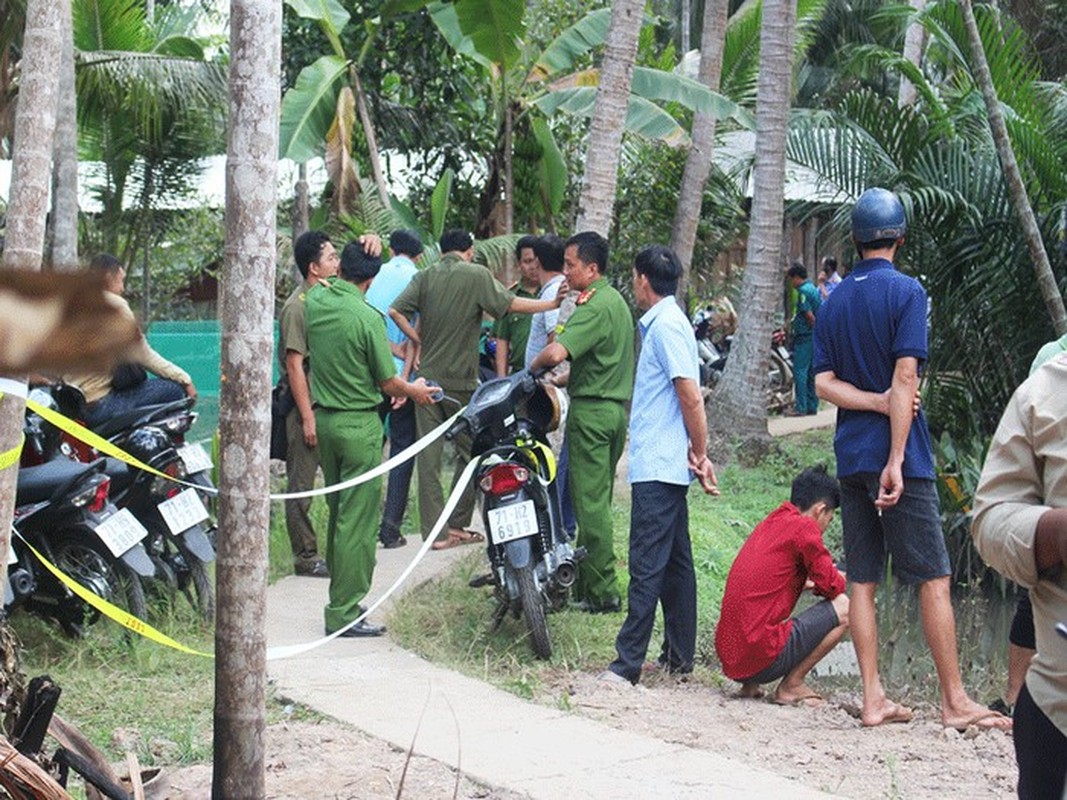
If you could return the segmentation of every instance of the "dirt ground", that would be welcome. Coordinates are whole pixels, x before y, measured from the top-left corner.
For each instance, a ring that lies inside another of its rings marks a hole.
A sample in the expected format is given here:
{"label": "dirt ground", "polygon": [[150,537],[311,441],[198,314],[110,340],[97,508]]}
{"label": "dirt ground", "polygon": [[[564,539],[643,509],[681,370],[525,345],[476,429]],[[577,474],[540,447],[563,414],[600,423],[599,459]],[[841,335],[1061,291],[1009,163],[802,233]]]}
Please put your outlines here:
{"label": "dirt ground", "polygon": [[[1014,796],[1015,771],[1011,737],[1001,733],[943,731],[935,708],[920,708],[914,721],[866,731],[854,716],[859,696],[830,692],[823,707],[795,708],[732,698],[733,684],[717,689],[698,682],[653,676],[637,687],[600,683],[590,674],[563,673],[544,691],[544,701],[556,704],[565,693],[574,712],[610,725],[699,749],[710,750],[790,778],[809,787],[852,798],[1005,798]],[[439,762],[415,755],[408,763],[407,753],[339,722],[285,722],[268,727],[266,796],[277,800],[315,798],[342,800],[397,797],[414,798],[451,798],[456,784],[456,772]],[[165,771],[158,780],[158,793],[149,793],[148,799],[199,800],[210,797],[210,766]],[[527,795],[481,785],[461,775],[457,797],[514,800]]]}

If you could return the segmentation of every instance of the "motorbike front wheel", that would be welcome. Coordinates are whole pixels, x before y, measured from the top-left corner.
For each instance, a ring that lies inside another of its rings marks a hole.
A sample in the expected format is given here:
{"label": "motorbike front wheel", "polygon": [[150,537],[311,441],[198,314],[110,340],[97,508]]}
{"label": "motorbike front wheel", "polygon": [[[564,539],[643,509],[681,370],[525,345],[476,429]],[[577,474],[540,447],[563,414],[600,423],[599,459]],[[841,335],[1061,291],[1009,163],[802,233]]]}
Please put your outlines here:
{"label": "motorbike front wheel", "polygon": [[[124,609],[143,621],[147,616],[147,605],[144,590],[138,577],[131,568],[113,556],[103,543],[92,539],[83,531],[70,530],[58,533],[54,546],[56,565],[59,569],[83,586],[109,602]],[[87,622],[93,621],[87,606],[85,612]]]}
{"label": "motorbike front wheel", "polygon": [[543,595],[537,586],[532,565],[528,565],[516,571],[521,605],[530,631],[532,646],[536,656],[541,659],[550,659],[552,652],[552,647],[548,631],[546,617],[545,600]]}

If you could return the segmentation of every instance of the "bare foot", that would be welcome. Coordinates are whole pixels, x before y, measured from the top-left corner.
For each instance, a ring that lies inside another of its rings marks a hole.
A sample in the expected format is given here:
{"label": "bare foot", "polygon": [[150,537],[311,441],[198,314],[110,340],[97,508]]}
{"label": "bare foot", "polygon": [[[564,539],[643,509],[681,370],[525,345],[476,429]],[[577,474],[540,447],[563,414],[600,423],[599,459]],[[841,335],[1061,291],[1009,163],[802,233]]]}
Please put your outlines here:
{"label": "bare foot", "polygon": [[910,722],[914,714],[910,708],[883,698],[882,702],[876,707],[872,709],[865,708],[861,714],[861,722],[864,727],[874,727],[885,724]]}
{"label": "bare foot", "polygon": [[942,717],[943,724],[946,729],[952,728],[964,733],[971,726],[981,730],[993,730],[1008,731],[1012,730],[1013,724],[1012,718],[990,709],[976,702],[970,702],[968,707],[964,709],[955,709],[951,712],[943,708]]}
{"label": "bare foot", "polygon": [[735,696],[742,699],[761,699],[765,694],[758,683],[743,683],[740,689]]}

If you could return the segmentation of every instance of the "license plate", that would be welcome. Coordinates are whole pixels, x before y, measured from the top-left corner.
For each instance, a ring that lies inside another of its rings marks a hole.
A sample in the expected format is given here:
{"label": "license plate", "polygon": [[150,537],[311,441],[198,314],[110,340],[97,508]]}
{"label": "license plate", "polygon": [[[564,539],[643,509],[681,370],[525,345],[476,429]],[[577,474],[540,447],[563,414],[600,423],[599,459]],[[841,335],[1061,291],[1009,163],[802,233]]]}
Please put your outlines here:
{"label": "license plate", "polygon": [[157,507],[172,534],[176,535],[207,519],[209,515],[196,490],[190,488],[161,503]]}
{"label": "license plate", "polygon": [[188,474],[192,474],[211,469],[213,465],[211,458],[202,446],[198,444],[188,444],[178,448],[177,452],[181,458]]}
{"label": "license plate", "polygon": [[133,515],[128,509],[120,509],[95,527],[95,532],[106,545],[115,557],[119,557],[147,536],[147,530]]}
{"label": "license plate", "polygon": [[510,541],[534,535],[540,532],[534,504],[532,500],[527,500],[520,503],[512,504],[489,510],[487,515],[490,535],[494,544],[501,544]]}

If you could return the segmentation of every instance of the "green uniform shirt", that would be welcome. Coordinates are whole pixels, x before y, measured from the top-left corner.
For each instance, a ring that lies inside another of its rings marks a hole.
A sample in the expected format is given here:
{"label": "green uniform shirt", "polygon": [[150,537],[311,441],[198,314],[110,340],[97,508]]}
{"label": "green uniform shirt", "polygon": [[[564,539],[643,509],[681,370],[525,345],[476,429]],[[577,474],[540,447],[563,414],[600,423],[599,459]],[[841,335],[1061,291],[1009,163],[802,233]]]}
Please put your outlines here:
{"label": "green uniform shirt", "polygon": [[[509,345],[508,367],[513,372],[523,369],[525,365],[525,353],[531,327],[532,314],[513,312],[506,314],[495,323],[492,335],[496,338],[508,341]],[[531,299],[538,300],[538,291],[528,292],[520,281],[512,290],[514,296]]]}
{"label": "green uniform shirt", "polygon": [[375,410],[382,399],[379,383],[397,374],[389,346],[382,315],[366,302],[363,292],[350,282],[337,278],[327,285],[315,287],[307,293],[306,302],[308,342],[315,355],[315,370],[311,380],[311,396],[320,407],[331,410],[362,411]]}
{"label": "green uniform shirt", "polygon": [[634,381],[634,325],[629,307],[619,292],[611,287],[606,277],[600,277],[580,295],[573,314],[566,323],[557,327],[557,342],[567,350],[571,363],[571,369],[568,388],[571,398],[608,399],[626,402],[631,398]]}
{"label": "green uniform shirt", "polygon": [[305,300],[308,289],[302,282],[284,303],[279,318],[279,331],[278,354],[280,365],[280,383],[287,387],[289,383],[286,366],[286,357],[289,350],[303,355],[306,371],[309,351],[308,343]]}
{"label": "green uniform shirt", "polygon": [[438,383],[447,391],[472,391],[477,385],[478,343],[483,312],[497,318],[505,314],[514,297],[484,266],[466,262],[456,254],[448,253],[437,264],[419,272],[391,306],[410,319],[417,313],[421,315],[420,337],[423,342],[419,374]]}

